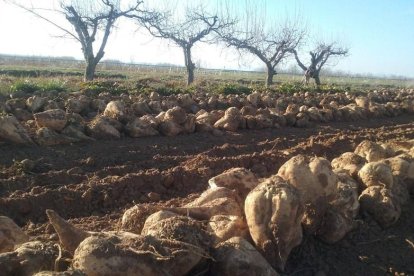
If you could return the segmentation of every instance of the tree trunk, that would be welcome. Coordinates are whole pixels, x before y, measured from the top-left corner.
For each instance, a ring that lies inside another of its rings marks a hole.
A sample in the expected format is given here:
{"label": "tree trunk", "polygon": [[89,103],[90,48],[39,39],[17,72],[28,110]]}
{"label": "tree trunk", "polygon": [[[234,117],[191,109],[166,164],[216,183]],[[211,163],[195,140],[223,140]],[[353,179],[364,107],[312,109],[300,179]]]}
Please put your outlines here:
{"label": "tree trunk", "polygon": [[320,72],[316,71],[313,76],[313,77],[315,80],[316,85],[319,86],[321,85],[319,74],[319,73]]}
{"label": "tree trunk", "polygon": [[193,83],[194,81],[194,73],[195,65],[192,61],[191,54],[191,47],[187,46],[188,47],[184,47],[185,63],[185,64],[187,71],[187,85],[189,85]]}
{"label": "tree trunk", "polygon": [[94,79],[96,67],[97,64],[93,58],[92,60],[85,61],[87,62],[86,67],[84,75],[84,81],[92,81]]}
{"label": "tree trunk", "polygon": [[267,71],[266,86],[268,87],[273,84],[273,77],[276,73],[272,66],[267,65]]}
{"label": "tree trunk", "polygon": [[187,71],[188,75],[187,84],[188,85],[192,84],[194,81],[194,67],[187,67]]}

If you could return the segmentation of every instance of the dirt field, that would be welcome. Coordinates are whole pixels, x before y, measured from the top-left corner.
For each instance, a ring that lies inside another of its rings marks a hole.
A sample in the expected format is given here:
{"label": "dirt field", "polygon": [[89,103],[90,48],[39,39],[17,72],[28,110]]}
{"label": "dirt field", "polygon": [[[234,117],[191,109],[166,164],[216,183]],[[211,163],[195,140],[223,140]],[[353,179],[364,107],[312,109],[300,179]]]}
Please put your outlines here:
{"label": "dirt field", "polygon": [[[292,156],[301,153],[326,157],[330,160],[344,152],[351,151],[364,139],[383,142],[394,140],[414,139],[414,115],[405,115],[393,118],[370,120],[352,123],[335,123],[323,124],[311,129],[289,128],[240,131],[236,133],[227,132],[221,136],[199,133],[174,137],[127,138],[120,140],[47,147],[0,145],[1,166],[0,181],[0,214],[8,216],[24,228],[27,233],[40,239],[57,239],[52,227],[46,222],[45,209],[53,209],[76,225],[88,230],[116,230],[123,211],[137,203],[160,201],[164,204],[174,206],[190,200],[206,188],[208,179],[232,167],[246,167],[260,177],[266,177],[277,172],[278,168]],[[383,230],[374,221],[367,218],[361,220],[359,228],[336,245],[327,245],[310,236],[305,237],[303,242],[290,256],[287,267],[287,275],[414,275],[414,212],[414,200],[404,207],[401,219],[389,229]],[[32,159],[36,164],[31,173],[24,173],[14,160]]]}

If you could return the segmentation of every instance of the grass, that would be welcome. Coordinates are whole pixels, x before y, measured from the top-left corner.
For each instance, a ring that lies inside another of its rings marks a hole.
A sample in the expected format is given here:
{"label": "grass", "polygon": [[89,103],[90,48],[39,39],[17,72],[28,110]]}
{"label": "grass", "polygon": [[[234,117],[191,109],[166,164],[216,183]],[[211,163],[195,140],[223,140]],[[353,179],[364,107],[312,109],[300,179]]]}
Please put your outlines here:
{"label": "grass", "polygon": [[49,78],[36,79],[32,78],[19,78],[15,80],[12,83],[9,88],[9,93],[23,92],[29,94],[39,91],[42,92],[65,92],[68,88],[65,81],[61,79]]}

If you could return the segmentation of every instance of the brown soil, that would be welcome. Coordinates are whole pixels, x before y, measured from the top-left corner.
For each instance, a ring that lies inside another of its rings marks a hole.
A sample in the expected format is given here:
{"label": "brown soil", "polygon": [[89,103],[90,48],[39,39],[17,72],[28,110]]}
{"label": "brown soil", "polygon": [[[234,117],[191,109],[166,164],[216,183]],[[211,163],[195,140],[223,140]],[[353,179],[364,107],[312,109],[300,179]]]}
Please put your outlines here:
{"label": "brown soil", "polygon": [[[46,222],[45,209],[52,209],[82,228],[95,231],[117,229],[119,220],[125,210],[137,203],[160,201],[162,205],[176,206],[188,201],[206,188],[208,179],[232,167],[246,167],[262,178],[276,173],[279,167],[292,156],[301,153],[326,157],[330,160],[344,152],[351,151],[364,139],[375,141],[405,140],[414,138],[414,115],[406,115],[398,117],[350,123],[329,123],[310,129],[289,128],[241,131],[237,133],[226,133],[222,136],[199,133],[174,137],[127,138],[117,141],[109,141],[49,147],[27,147],[8,145],[0,145],[0,215],[9,216],[25,229],[27,233],[39,239],[56,239],[51,226]],[[287,275],[371,275],[396,274],[407,275],[414,274],[414,211],[414,202],[412,199],[404,209],[400,222],[385,231],[368,217],[363,217],[358,229],[348,235],[346,239],[334,245],[327,245],[311,237],[305,237],[303,244],[292,253],[287,266]],[[36,162],[36,166],[28,173],[17,162],[27,158]]]}

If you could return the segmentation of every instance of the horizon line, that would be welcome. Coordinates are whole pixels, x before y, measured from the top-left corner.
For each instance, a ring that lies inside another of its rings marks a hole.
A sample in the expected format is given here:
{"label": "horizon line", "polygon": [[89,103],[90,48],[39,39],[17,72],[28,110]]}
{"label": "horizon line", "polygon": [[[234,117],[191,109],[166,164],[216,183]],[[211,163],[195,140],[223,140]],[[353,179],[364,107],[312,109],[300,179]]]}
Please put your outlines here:
{"label": "horizon line", "polygon": [[[326,76],[333,77],[362,78],[371,79],[403,80],[408,81],[414,80],[414,77],[406,76],[402,75],[386,74],[362,73],[344,72],[340,70],[329,70],[329,69],[324,72],[326,72]],[[70,62],[80,62],[84,63],[85,61],[82,59],[77,58],[73,56],[56,56],[36,55],[6,54],[0,53],[0,58],[8,57],[11,58],[33,59],[33,61],[37,60],[46,59],[52,59]],[[122,65],[143,66],[150,67],[150,66],[157,67],[173,67],[186,69],[184,65],[169,63],[149,63],[132,61],[130,62],[114,59],[108,59],[102,59],[98,64],[106,63],[104,64]],[[209,67],[198,67],[197,69],[217,71],[234,72],[265,73],[265,70],[251,69],[232,69]],[[282,69],[276,74],[287,75],[304,75],[301,73],[297,73],[302,70],[298,69],[298,72],[290,71],[287,69]]]}

